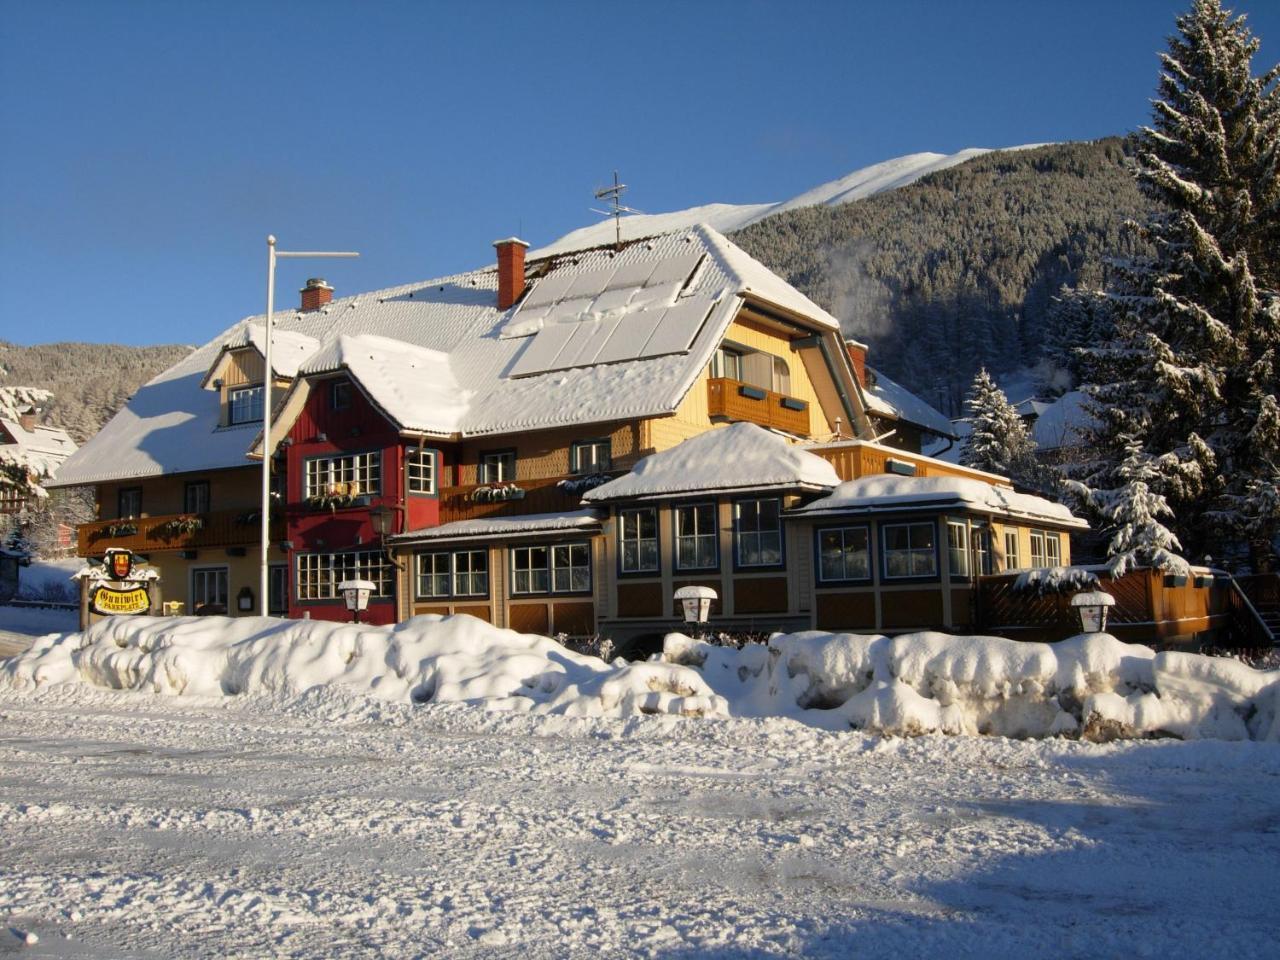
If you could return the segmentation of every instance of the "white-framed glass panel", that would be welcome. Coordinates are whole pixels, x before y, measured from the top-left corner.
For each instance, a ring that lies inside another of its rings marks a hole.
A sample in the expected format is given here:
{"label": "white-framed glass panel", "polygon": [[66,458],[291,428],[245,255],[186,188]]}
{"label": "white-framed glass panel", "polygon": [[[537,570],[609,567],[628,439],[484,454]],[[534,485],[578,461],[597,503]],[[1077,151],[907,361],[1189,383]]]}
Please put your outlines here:
{"label": "white-framed glass panel", "polygon": [[421,553],[416,555],[416,597],[430,599],[448,597],[450,592],[451,569],[450,554],[442,552],[438,553]]}
{"label": "white-framed glass panel", "polygon": [[619,512],[619,534],[620,568],[623,573],[656,572],[659,568],[658,533],[656,512],[654,508],[625,509]]}
{"label": "white-framed glass panel", "polygon": [[718,538],[717,505],[712,503],[681,505],[674,508],[675,521],[676,569],[683,570],[715,569],[718,565]]}
{"label": "white-framed glass panel", "polygon": [[1004,534],[1004,548],[1005,552],[1004,563],[1004,569],[1008,571],[1020,569],[1018,530],[1014,529],[1005,529]]}
{"label": "white-framed glass panel", "polygon": [[954,577],[966,577],[970,575],[968,528],[966,521],[947,520],[947,529],[948,551],[950,569],[950,575]]}
{"label": "white-framed glass panel", "polygon": [[268,612],[279,615],[286,614],[288,609],[288,568],[286,564],[270,564],[268,572]]}
{"label": "white-framed glass panel", "polygon": [[607,438],[576,442],[571,446],[571,472],[578,474],[594,474],[608,471],[611,467],[611,441]]}
{"label": "white-framed glass panel", "polygon": [[712,376],[740,381],[742,380],[742,370],[741,365],[742,351],[723,345],[716,350],[713,359]]}
{"label": "white-framed glass panel", "polygon": [[885,524],[881,526],[885,578],[890,579],[932,577],[937,575],[937,554],[935,546],[936,527],[932,521],[909,523]]}
{"label": "white-framed glass panel", "polygon": [[551,548],[552,580],[552,590],[557,593],[568,592],[588,592],[591,588],[590,549],[587,543],[558,544]]}
{"label": "white-framed glass panel", "polygon": [[789,394],[791,390],[790,370],[786,360],[780,357],[773,357],[773,390],[778,393]]}
{"label": "white-framed glass panel", "polygon": [[1032,568],[1038,568],[1047,566],[1046,557],[1045,532],[1033,529],[1030,533],[1030,559]]}
{"label": "white-framed glass panel", "polygon": [[381,455],[378,450],[367,453],[308,459],[304,467],[304,498],[324,495],[362,496],[379,494],[381,489],[380,476]]}
{"label": "white-framed glass panel", "polygon": [[374,583],[373,597],[386,598],[393,596],[393,567],[383,551],[354,551],[342,553],[298,554],[296,558],[295,592],[298,600],[342,600],[337,585],[346,580],[366,579]]}
{"label": "white-framed glass panel", "polygon": [[488,580],[488,550],[477,550],[475,551],[460,551],[453,555],[454,574],[453,579],[455,596],[487,596],[489,591]]}
{"label": "white-framed glass panel", "polygon": [[776,566],[782,563],[781,501],[777,498],[752,499],[734,503],[734,525],[737,565],[741,567]]}
{"label": "white-framed glass panel", "polygon": [[547,546],[512,547],[512,595],[547,593],[549,589],[549,572],[550,550]]}
{"label": "white-framed glass panel", "polygon": [[854,580],[870,580],[869,530],[867,526],[836,527],[816,530],[819,558],[819,579],[824,582],[836,582]]}
{"label": "white-framed glass panel", "polygon": [[228,399],[229,423],[233,425],[261,421],[263,417],[264,389],[263,385],[235,388],[229,390]]}
{"label": "white-framed glass panel", "polygon": [[516,477],[516,455],[514,451],[496,451],[482,454],[480,459],[479,470],[480,483],[489,483],[512,482]]}
{"label": "white-framed glass panel", "polygon": [[436,450],[414,448],[406,451],[406,464],[408,492],[412,494],[436,494]]}
{"label": "white-framed glass panel", "polygon": [[227,566],[220,567],[199,567],[191,569],[191,610],[197,615],[225,615],[228,611],[229,578]]}
{"label": "white-framed glass panel", "polygon": [[1060,535],[1055,532],[1044,532],[1045,554],[1045,566],[1060,566],[1062,562],[1060,540]]}
{"label": "white-framed glass panel", "polygon": [[975,576],[991,574],[993,570],[990,533],[990,528],[983,524],[974,523],[970,530],[970,544],[973,560],[973,571]]}
{"label": "white-framed glass panel", "polygon": [[184,503],[183,512],[189,514],[201,514],[210,511],[210,481],[191,481],[184,484]]}
{"label": "white-framed glass panel", "polygon": [[140,517],[142,510],[142,487],[126,487],[118,490],[118,506],[117,517],[123,519],[130,519]]}

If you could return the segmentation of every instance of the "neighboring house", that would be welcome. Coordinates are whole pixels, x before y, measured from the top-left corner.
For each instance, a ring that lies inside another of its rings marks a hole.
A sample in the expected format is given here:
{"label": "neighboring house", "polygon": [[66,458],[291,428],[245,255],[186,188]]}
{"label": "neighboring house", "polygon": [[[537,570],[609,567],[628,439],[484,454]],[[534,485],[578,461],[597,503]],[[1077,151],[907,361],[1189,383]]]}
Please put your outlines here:
{"label": "neighboring house", "polygon": [[[160,572],[163,597],[192,612],[257,610],[258,488],[263,403],[275,409],[270,445],[280,507],[271,536],[271,610],[288,616],[347,619],[336,584],[356,576],[376,584],[367,620],[387,624],[419,613],[466,613],[525,632],[630,636],[659,633],[677,623],[671,593],[680,585],[705,582],[718,590],[717,625],[760,630],[812,625],[861,629],[959,626],[969,622],[964,592],[979,573],[1035,562],[1069,563],[1068,532],[1083,524],[1054,503],[1015,495],[1006,480],[921,456],[921,438],[951,433],[947,421],[895,383],[867,375],[864,346],[844,341],[837,320],[707,226],[525,262],[523,242],[498,241],[495,267],[338,299],[322,280],[307,283],[299,310],[278,314],[270,375],[263,368],[262,317],[244,320],[150,383],[61,470],[57,484],[95,484],[100,519],[78,530],[82,555],[124,545],[145,553]],[[894,482],[892,495],[857,486],[886,473]]]}
{"label": "neighboring house", "polygon": [[[0,418],[0,459],[15,462],[27,469],[29,481],[35,485],[45,486],[66,459],[76,451],[76,445],[63,429],[39,425],[38,420],[39,415],[35,407],[28,407],[14,419]],[[6,487],[0,487],[0,513],[7,514],[20,513],[27,505],[27,497]]]}

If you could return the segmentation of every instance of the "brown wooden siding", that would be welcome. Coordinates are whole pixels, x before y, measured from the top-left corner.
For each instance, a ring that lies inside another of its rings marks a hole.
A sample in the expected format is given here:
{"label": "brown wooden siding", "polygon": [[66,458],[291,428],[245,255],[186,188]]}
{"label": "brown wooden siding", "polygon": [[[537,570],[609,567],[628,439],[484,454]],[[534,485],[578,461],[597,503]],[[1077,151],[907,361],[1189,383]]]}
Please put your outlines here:
{"label": "brown wooden siding", "polygon": [[816,625],[818,629],[838,631],[865,632],[874,631],[876,626],[875,596],[871,591],[856,592],[821,592],[816,595]]}
{"label": "brown wooden siding", "polygon": [[784,402],[795,400],[792,396],[759,389],[764,397],[756,398],[747,394],[758,389],[739,381],[726,378],[709,378],[707,382],[709,416],[722,417],[732,421],[744,421],[778,429],[802,436],[808,436],[810,432],[810,416],[807,404],[804,409],[796,410],[784,406]]}
{"label": "brown wooden siding", "polygon": [[565,474],[548,478],[519,480],[514,482],[525,494],[519,500],[479,501],[474,499],[476,490],[488,485],[443,486],[439,491],[439,520],[441,524],[462,520],[491,517],[518,516],[545,513],[560,513],[581,509],[582,492],[571,493],[558,487],[561,480],[573,479]]}
{"label": "brown wooden siding", "polygon": [[511,604],[508,609],[508,625],[511,629],[521,633],[535,634],[545,636],[550,632],[550,624],[548,606],[545,602]]}
{"label": "brown wooden siding", "polygon": [[938,628],[944,626],[943,600],[941,588],[884,591],[881,596],[882,614],[882,627],[887,630]]}
{"label": "brown wooden siding", "polygon": [[[141,552],[201,548],[256,545],[260,538],[260,521],[251,510],[227,510],[195,515],[172,514],[128,520],[117,519],[83,524],[77,528],[79,556],[85,556],[103,552],[109,547],[118,547]],[[166,528],[166,524],[189,516],[198,516],[203,525],[200,529],[189,533],[178,533]],[[270,539],[277,542],[285,538],[285,525],[281,518],[270,524]],[[114,536],[107,529],[113,525],[130,524],[136,528],[136,533]]]}
{"label": "brown wooden siding", "polygon": [[788,605],[787,580],[785,576],[763,578],[737,579],[733,582],[734,596],[734,610],[736,614],[786,613]]}
{"label": "brown wooden siding", "polygon": [[582,636],[594,634],[595,628],[594,604],[590,602],[554,602],[552,606],[552,629],[557,633]]}
{"label": "brown wooden siding", "polygon": [[663,616],[665,607],[661,582],[648,582],[638,583],[620,582],[617,586],[617,617],[638,617]]}

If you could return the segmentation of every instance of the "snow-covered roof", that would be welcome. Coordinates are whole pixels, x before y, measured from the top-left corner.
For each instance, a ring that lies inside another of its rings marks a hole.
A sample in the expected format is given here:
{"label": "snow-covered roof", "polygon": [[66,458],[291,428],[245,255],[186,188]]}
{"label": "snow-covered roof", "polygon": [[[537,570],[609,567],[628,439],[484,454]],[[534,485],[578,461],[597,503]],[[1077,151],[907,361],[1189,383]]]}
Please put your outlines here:
{"label": "snow-covered roof", "polygon": [[1019,493],[1008,487],[997,486],[975,479],[956,477],[905,477],[894,475],[870,475],[839,484],[829,495],[791,511],[797,515],[815,516],[896,509],[966,509],[1084,529],[1089,524],[1073,515],[1067,507],[1041,497]]}
{"label": "snow-covered roof", "polygon": [[24,464],[40,478],[50,478],[76,450],[76,445],[64,430],[40,425],[29,431],[24,429],[20,421],[0,417],[0,449],[7,457]]}
{"label": "snow-covered roof", "polygon": [[[510,330],[525,304],[498,310],[496,267],[339,298],[316,310],[277,313],[277,335],[318,340],[320,348],[298,366],[299,373],[330,366],[349,369],[375,401],[406,431],[435,432],[444,425],[462,438],[673,414],[705,366],[744,301],[756,301],[808,320],[814,330],[837,336],[839,322],[709,227],[699,226],[623,246],[588,250],[528,263],[528,275],[537,278],[527,297],[546,284],[568,285],[588,276],[592,287],[608,271],[607,287],[620,290],[614,277],[655,273],[678,264],[697,264],[679,277],[680,290],[664,284],[663,311],[699,301],[708,311],[687,310],[669,330],[677,345],[661,355],[646,355],[648,337],[617,339],[618,359],[597,357],[589,364],[513,376],[516,366],[538,342],[538,329]],[[251,343],[256,316],[237,324],[141,388],[124,408],[65,465],[56,483],[70,485],[243,465],[259,425],[220,429],[218,396],[200,388],[202,377],[228,341]],[[589,305],[559,299],[554,322],[601,327],[608,321],[583,312]],[[464,387],[443,410],[428,410],[430,396],[439,396],[441,386],[418,376],[425,369]],[[411,361],[368,346],[394,341],[397,353],[417,357]],[[581,351],[601,346],[595,337],[574,337]],[[398,383],[377,384],[389,377],[401,377]],[[643,278],[632,289],[644,289]]]}
{"label": "snow-covered roof", "polygon": [[916,425],[941,436],[951,438],[956,436],[954,424],[930,405],[907,389],[874,368],[868,367],[875,384],[864,390],[870,413],[878,413]]}
{"label": "snow-covered roof", "polygon": [[588,509],[561,513],[484,518],[456,521],[437,526],[407,532],[388,539],[401,544],[423,541],[444,541],[529,536],[575,531],[582,532],[594,532],[600,529],[600,516]]}
{"label": "snow-covered roof", "polygon": [[[299,367],[320,348],[320,342],[315,338],[299,332],[285,329],[274,329],[272,339],[272,368],[278,377],[291,379],[297,375]],[[265,356],[265,323],[246,320],[237,325],[223,342],[218,355],[211,364],[204,385],[208,386],[216,371],[221,367],[223,358],[228,351],[253,346],[261,356]]]}
{"label": "snow-covered roof", "polygon": [[669,449],[643,458],[630,473],[586,492],[583,499],[588,502],[605,502],[622,499],[645,498],[742,489],[829,489],[839,483],[839,476],[829,462],[791,443],[781,436],[750,423],[740,422],[699,434]]}
{"label": "snow-covered roof", "polygon": [[1038,447],[1043,450],[1080,445],[1083,441],[1078,432],[1097,424],[1085,407],[1088,397],[1078,390],[1064,394],[1051,403],[1043,404],[1032,427],[1032,433]]}

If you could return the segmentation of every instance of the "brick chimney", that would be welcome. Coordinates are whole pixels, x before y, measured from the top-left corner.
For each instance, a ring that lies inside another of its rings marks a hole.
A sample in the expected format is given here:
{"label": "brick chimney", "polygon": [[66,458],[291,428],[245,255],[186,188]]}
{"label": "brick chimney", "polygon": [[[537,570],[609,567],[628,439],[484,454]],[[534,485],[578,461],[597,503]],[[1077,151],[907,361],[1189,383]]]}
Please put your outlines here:
{"label": "brick chimney", "polygon": [[514,237],[493,242],[497,252],[499,286],[498,295],[498,309],[505,310],[512,306],[525,291],[525,253],[529,243]]}
{"label": "brick chimney", "polygon": [[311,278],[306,281],[306,285],[299,291],[301,295],[301,311],[311,311],[316,310],[332,301],[334,288],[327,283],[323,278]]}
{"label": "brick chimney", "polygon": [[845,346],[859,385],[865,389],[867,385],[866,370],[866,363],[867,345],[851,339],[845,339]]}
{"label": "brick chimney", "polygon": [[25,431],[29,433],[34,432],[37,422],[37,410],[32,406],[21,412],[18,419],[20,427]]}

